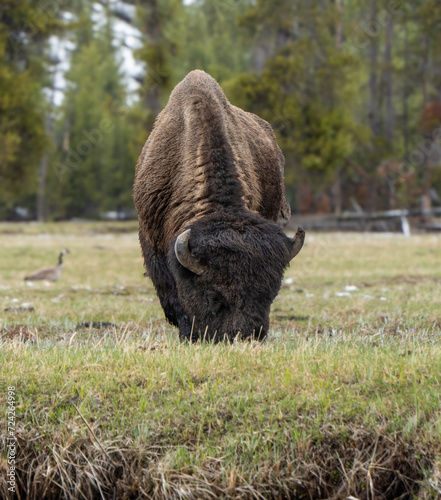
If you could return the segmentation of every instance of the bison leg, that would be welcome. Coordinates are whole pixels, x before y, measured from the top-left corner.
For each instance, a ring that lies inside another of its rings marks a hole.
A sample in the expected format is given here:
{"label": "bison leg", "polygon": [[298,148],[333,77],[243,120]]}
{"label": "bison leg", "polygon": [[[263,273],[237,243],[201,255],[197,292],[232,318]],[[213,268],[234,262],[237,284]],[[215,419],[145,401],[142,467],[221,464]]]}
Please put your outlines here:
{"label": "bison leg", "polygon": [[151,279],[154,285],[163,310],[168,321],[173,325],[179,328],[179,335],[181,339],[186,339],[196,341],[198,337],[196,332],[192,332],[192,324],[188,317],[183,310],[179,298],[177,290],[176,282],[168,266],[166,255],[162,254],[155,254],[149,244],[140,238],[147,274]]}

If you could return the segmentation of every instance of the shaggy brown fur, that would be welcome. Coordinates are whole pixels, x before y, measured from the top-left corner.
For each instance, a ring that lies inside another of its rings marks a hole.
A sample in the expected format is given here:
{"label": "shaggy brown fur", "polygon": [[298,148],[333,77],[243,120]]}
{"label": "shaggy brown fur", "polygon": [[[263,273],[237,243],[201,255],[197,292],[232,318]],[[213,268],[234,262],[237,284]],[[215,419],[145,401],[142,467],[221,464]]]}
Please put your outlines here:
{"label": "shaggy brown fur", "polygon": [[203,71],[194,70],[172,92],[167,105],[157,118],[154,128],[142,151],[137,166],[134,197],[141,225],[141,237],[146,238],[156,251],[166,252],[172,238],[184,228],[214,209],[206,195],[207,185],[207,170],[212,149],[218,146],[216,141],[225,143],[230,147],[236,175],[242,189],[242,204],[247,210],[257,212],[267,219],[277,221],[280,214],[284,219],[289,219],[290,211],[285,199],[283,181],[284,157],[277,144],[275,136],[269,124],[255,115],[244,111],[230,104],[216,81]]}
{"label": "shaggy brown fur", "polygon": [[[288,220],[290,211],[285,199],[283,180],[284,159],[270,125],[265,121],[230,104],[215,80],[203,71],[196,70],[191,72],[172,92],[168,104],[160,114],[140,156],[137,166],[134,190],[134,198],[140,225],[140,241],[148,274],[152,279],[169,322],[179,326],[181,337],[198,336],[197,331],[206,333],[211,338],[237,333],[236,325],[241,325],[241,334],[247,320],[254,333],[258,328],[264,337],[268,324],[269,306],[279,288],[283,270],[292,255],[293,242],[287,238],[275,223],[281,217]],[[268,286],[260,292],[269,299],[264,302],[265,314],[255,314],[256,305],[250,304],[249,313],[239,323],[236,316],[242,314],[225,296],[232,287],[236,289],[235,296],[249,293],[253,287],[250,279],[245,291],[243,282],[231,283],[223,273],[214,274],[210,263],[215,253],[218,266],[226,263],[234,276],[234,265],[242,267],[241,271],[253,275],[252,266],[265,262],[267,266],[275,267],[268,276],[261,276],[261,280]],[[178,264],[173,248],[176,237],[185,230],[194,227],[189,243],[193,254],[207,263],[207,274],[200,278]],[[225,317],[221,327],[217,320],[215,330],[210,317],[217,316],[218,304],[213,308],[209,298],[213,296],[212,286],[224,289],[220,302],[227,303],[230,316],[235,315],[234,321]],[[259,251],[260,242],[271,236],[273,248]],[[189,300],[186,290],[190,282],[200,295]],[[215,227],[225,232],[213,234],[208,230]],[[204,243],[195,240],[197,234],[206,238]],[[227,229],[241,226],[234,235]],[[233,238],[227,245],[222,234]],[[222,223],[227,219],[230,223],[226,229]],[[201,255],[202,246],[209,255]],[[238,244],[239,233],[245,235]],[[244,269],[241,258],[248,262]],[[253,252],[242,252],[252,247]],[[201,311],[198,301],[204,304]]]}

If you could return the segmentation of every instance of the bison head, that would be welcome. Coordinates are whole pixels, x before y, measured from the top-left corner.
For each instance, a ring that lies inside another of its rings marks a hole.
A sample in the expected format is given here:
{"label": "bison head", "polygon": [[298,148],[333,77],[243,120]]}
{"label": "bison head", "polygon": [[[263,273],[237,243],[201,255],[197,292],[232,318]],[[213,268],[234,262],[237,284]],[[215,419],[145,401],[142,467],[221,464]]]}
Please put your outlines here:
{"label": "bison head", "polygon": [[229,214],[205,216],[178,235],[168,253],[169,263],[176,281],[179,299],[186,316],[179,321],[180,337],[196,339],[200,337],[213,340],[232,339],[239,334],[241,338],[253,337],[261,340],[266,336],[269,324],[270,307],[280,288],[284,270],[292,258],[301,250],[304,239],[304,231],[299,228],[294,239],[287,237],[276,223],[268,221],[257,214],[246,214],[240,217]]}

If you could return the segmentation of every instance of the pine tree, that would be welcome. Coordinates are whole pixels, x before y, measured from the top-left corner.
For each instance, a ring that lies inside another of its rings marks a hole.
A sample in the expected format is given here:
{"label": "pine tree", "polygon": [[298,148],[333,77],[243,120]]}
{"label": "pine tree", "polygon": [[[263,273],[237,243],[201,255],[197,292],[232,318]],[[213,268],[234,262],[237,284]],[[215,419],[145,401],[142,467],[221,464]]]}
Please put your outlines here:
{"label": "pine tree", "polygon": [[3,0],[0,4],[0,218],[7,216],[14,205],[20,204],[33,208],[38,182],[38,168],[40,160],[49,143],[45,130],[45,98],[42,90],[46,80],[45,69],[44,46],[48,36],[56,30],[61,28],[61,24],[58,20],[58,11],[47,8],[38,0],[29,0],[25,2],[17,2],[13,0]]}
{"label": "pine tree", "polygon": [[[329,190],[353,149],[356,141],[365,135],[365,130],[354,122],[351,109],[347,105],[355,93],[359,79],[356,59],[341,49],[336,42],[336,34],[339,24],[338,9],[327,2],[311,3],[282,1],[275,5],[267,0],[260,0],[251,6],[242,23],[255,31],[255,44],[259,46],[263,32],[270,48],[264,58],[257,58],[254,74],[244,74],[230,85],[229,93],[233,101],[268,120],[274,127],[286,159],[285,177],[291,203],[297,208],[305,210],[314,208],[306,192],[311,186],[318,195]],[[334,200],[334,205],[339,207],[341,203]],[[263,53],[256,49],[257,55]]]}
{"label": "pine tree", "polygon": [[249,38],[246,32],[241,27],[239,22],[240,18],[247,10],[247,2],[243,0],[198,0],[186,6],[179,20],[179,38],[185,57],[176,57],[172,58],[174,71],[173,78],[175,83],[183,79],[188,72],[194,69],[201,69],[207,72],[221,84],[241,73],[249,70]]}
{"label": "pine tree", "polygon": [[138,0],[137,5],[137,12],[138,26],[144,37],[142,48],[136,51],[137,58],[145,64],[145,72],[141,84],[140,93],[144,109],[144,128],[149,132],[153,126],[154,120],[159,113],[172,85],[173,70],[171,64],[171,59],[177,55],[178,45],[174,28],[178,19],[183,7],[179,0]]}
{"label": "pine tree", "polygon": [[108,27],[89,38],[81,41],[73,58],[71,68],[68,74],[69,88],[66,94],[64,107],[59,124],[59,147],[52,161],[51,181],[52,193],[50,202],[52,217],[64,217],[98,216],[101,211],[111,209],[126,209],[132,206],[131,194],[136,157],[131,146],[134,134],[130,122],[130,111],[127,109],[123,78],[117,63],[115,50],[112,45],[111,28]]}

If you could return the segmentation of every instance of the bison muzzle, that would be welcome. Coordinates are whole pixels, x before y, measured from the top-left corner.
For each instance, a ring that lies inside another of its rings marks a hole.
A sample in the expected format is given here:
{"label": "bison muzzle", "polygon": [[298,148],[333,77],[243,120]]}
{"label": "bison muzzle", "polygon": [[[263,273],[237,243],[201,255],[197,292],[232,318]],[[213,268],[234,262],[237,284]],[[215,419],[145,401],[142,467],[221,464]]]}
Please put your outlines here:
{"label": "bison muzzle", "polygon": [[204,338],[214,340],[254,337],[262,340],[268,332],[270,307],[280,288],[285,268],[302,247],[305,233],[299,228],[294,239],[286,236],[276,221],[289,218],[290,210],[285,198],[283,179],[284,159],[270,125],[265,121],[230,104],[215,80],[203,71],[196,70],[191,72],[171,93],[168,104],[159,115],[138,161],[134,189],[134,198],[139,220],[139,236],[147,273],[153,282],[167,319],[178,328],[181,339]]}

